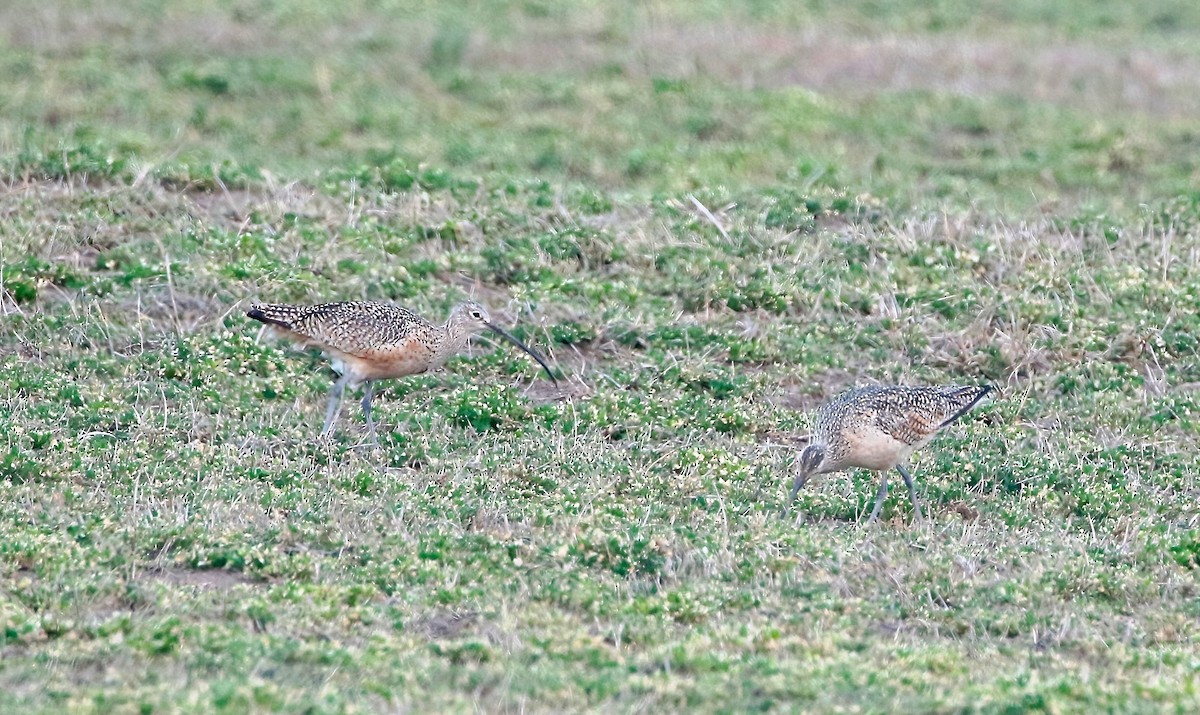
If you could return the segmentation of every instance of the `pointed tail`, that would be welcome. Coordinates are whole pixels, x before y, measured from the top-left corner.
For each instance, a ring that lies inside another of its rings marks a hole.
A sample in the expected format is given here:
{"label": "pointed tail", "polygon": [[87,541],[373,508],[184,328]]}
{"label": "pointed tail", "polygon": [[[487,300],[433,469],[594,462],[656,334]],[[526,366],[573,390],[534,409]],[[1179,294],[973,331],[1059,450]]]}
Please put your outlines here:
{"label": "pointed tail", "polygon": [[292,329],[295,321],[303,316],[303,307],[283,304],[256,304],[251,306],[246,315],[251,318],[266,324],[279,326],[288,329]]}
{"label": "pointed tail", "polygon": [[949,388],[943,393],[950,401],[952,405],[959,405],[958,409],[940,425],[939,429],[957,420],[969,411],[990,392],[994,389],[990,384],[980,386],[973,386]]}

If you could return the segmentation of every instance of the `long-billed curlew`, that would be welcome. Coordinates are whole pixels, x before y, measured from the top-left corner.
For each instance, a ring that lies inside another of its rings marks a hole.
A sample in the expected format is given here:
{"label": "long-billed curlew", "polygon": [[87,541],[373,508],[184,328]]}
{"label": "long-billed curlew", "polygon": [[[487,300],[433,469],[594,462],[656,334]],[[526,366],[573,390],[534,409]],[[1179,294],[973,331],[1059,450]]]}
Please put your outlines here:
{"label": "long-billed curlew", "polygon": [[472,336],[486,328],[505,338],[534,358],[557,385],[549,367],[541,356],[509,333],[492,323],[486,310],[475,302],[465,302],[454,308],[445,324],[435,325],[408,310],[389,303],[373,301],[355,301],[313,305],[255,304],[246,312],[249,317],[275,328],[277,332],[305,347],[318,347],[330,359],[332,368],[341,375],[331,390],[322,435],[327,435],[335,423],[345,388],[365,383],[362,406],[372,441],[378,443],[371,413],[373,383],[377,380],[417,374],[441,367],[448,359],[462,350]]}
{"label": "long-billed curlew", "polygon": [[800,490],[811,475],[844,470],[856,467],[880,471],[882,476],[876,502],[868,521],[876,520],[888,492],[887,471],[894,467],[904,480],[918,520],[923,520],[913,480],[904,464],[914,451],[926,445],[945,427],[974,407],[992,388],[988,386],[946,386],[942,387],[876,386],[853,390],[823,405],[817,412],[815,428],[800,456],[800,471],[794,482],[784,510],[784,516]]}

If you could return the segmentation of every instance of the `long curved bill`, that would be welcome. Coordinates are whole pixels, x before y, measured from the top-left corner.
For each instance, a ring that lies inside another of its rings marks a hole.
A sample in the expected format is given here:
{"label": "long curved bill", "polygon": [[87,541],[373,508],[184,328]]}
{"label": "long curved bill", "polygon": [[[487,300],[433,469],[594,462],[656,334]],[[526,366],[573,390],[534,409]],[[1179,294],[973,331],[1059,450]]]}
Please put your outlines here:
{"label": "long curved bill", "polygon": [[547,375],[557,388],[557,382],[545,360],[535,351],[526,345],[509,333],[501,328],[491,323],[485,323],[486,327],[515,345],[535,359],[545,371]]}

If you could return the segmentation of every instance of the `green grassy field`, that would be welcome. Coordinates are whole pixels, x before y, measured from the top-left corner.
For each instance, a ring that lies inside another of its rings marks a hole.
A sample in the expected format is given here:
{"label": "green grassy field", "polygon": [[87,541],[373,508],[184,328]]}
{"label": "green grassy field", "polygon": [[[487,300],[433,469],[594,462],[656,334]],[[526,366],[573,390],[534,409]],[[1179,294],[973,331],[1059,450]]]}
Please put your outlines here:
{"label": "green grassy field", "polygon": [[[0,7],[0,431],[0,713],[157,713],[526,711],[1191,712],[1200,709],[1200,11],[1196,2],[617,2],[325,3],[316,1],[18,0]],[[385,383],[375,402],[383,447],[368,450],[362,416],[349,399],[332,441],[316,441],[332,376],[323,359],[268,340],[243,313],[252,301],[392,300],[437,320],[470,295],[550,359],[563,387],[557,391],[519,350],[482,340],[442,372]],[[932,522],[917,526],[903,490],[894,490],[877,525],[860,524],[874,501],[876,476],[862,470],[812,479],[789,520],[778,518],[797,457],[786,438],[807,431],[813,408],[849,387],[871,383],[995,383],[1000,393],[916,456],[913,470]]]}

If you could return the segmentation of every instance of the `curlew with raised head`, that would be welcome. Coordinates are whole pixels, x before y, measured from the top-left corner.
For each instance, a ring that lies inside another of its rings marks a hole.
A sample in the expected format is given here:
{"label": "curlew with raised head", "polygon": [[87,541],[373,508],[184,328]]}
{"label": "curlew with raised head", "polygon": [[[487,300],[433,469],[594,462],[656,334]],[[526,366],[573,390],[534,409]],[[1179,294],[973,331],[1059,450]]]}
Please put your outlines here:
{"label": "curlew with raised head", "polygon": [[441,367],[449,358],[462,351],[471,337],[485,329],[491,330],[533,357],[557,385],[549,367],[541,356],[509,333],[492,323],[486,309],[472,301],[455,306],[445,324],[436,325],[408,310],[389,303],[374,301],[354,301],[313,305],[255,304],[247,312],[248,316],[273,328],[283,336],[305,347],[317,347],[330,359],[332,368],[341,375],[330,392],[322,436],[329,434],[336,420],[345,388],[365,384],[362,407],[372,441],[378,443],[371,411],[374,381],[418,374]]}
{"label": "curlew with raised head", "polygon": [[929,443],[940,431],[974,407],[992,388],[988,386],[954,386],[932,387],[898,386],[875,386],[853,390],[823,405],[817,412],[815,428],[800,456],[800,470],[795,479],[784,510],[785,516],[800,489],[812,475],[844,470],[856,467],[879,471],[881,478],[877,499],[869,518],[872,522],[877,518],[888,492],[887,472],[894,467],[904,480],[918,520],[923,519],[912,477],[904,465],[913,452]]}

